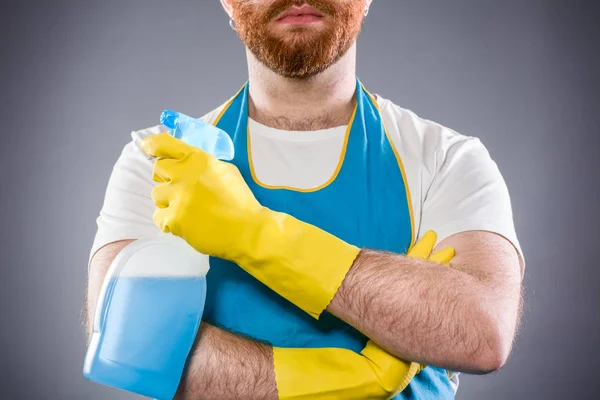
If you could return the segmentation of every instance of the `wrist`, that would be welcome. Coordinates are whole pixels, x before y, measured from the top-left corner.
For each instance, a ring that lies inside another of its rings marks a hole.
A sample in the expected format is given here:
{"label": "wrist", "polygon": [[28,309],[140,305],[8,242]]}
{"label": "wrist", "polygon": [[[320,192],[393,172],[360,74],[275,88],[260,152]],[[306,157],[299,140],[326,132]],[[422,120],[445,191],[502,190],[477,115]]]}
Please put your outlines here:
{"label": "wrist", "polygon": [[[289,255],[300,249],[305,254],[314,251],[315,238],[310,236],[310,231],[320,230],[312,225],[301,221],[286,213],[274,211],[266,207],[262,207],[251,216],[240,242],[243,243],[243,252],[237,260],[238,265],[243,266],[278,265],[289,263]],[[325,235],[330,235],[325,232],[320,231]]]}
{"label": "wrist", "polygon": [[243,268],[247,266],[259,264],[272,257],[268,250],[272,247],[268,244],[272,244],[277,240],[277,237],[272,237],[267,234],[277,227],[273,222],[274,215],[283,213],[277,213],[261,205],[258,209],[248,214],[246,220],[242,225],[242,229],[233,246],[238,250],[231,260]]}

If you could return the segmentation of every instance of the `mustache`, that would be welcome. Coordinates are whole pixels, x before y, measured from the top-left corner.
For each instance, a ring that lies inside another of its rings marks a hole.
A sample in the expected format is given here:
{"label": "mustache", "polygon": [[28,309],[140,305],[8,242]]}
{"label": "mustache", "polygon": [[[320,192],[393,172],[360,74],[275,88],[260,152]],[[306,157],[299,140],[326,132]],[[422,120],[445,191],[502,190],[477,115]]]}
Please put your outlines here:
{"label": "mustache", "polygon": [[271,21],[278,17],[281,14],[293,6],[301,6],[305,4],[318,10],[323,14],[335,17],[337,13],[337,9],[330,1],[324,0],[276,0],[269,8],[265,14],[265,22]]}

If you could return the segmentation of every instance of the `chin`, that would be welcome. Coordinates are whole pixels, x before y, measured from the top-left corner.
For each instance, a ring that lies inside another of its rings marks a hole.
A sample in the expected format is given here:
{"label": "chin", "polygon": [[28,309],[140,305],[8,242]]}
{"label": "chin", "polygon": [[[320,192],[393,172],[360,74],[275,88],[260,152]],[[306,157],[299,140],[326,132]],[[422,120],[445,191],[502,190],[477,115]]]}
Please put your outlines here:
{"label": "chin", "polygon": [[287,28],[283,31],[276,32],[273,36],[287,45],[296,46],[313,46],[325,40],[328,35],[325,30],[319,29],[313,29],[309,27],[299,26],[295,26]]}

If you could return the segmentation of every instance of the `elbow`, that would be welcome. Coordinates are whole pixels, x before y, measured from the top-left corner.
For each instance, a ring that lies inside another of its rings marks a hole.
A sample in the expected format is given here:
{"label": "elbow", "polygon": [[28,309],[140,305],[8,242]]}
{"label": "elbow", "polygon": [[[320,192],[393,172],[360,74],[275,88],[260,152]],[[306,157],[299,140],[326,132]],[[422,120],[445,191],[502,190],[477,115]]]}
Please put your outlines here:
{"label": "elbow", "polygon": [[469,373],[479,375],[489,374],[500,370],[506,363],[510,354],[509,346],[505,344],[503,340],[499,339],[494,339],[494,344],[489,337],[484,345],[485,349],[478,352],[477,356],[472,360]]}
{"label": "elbow", "polygon": [[514,330],[512,329],[506,329],[509,325],[498,322],[498,318],[492,318],[489,314],[484,316],[483,320],[488,322],[479,325],[482,327],[479,331],[478,337],[474,340],[478,343],[474,346],[475,350],[470,358],[469,373],[480,375],[492,373],[501,369],[507,362],[511,352]]}

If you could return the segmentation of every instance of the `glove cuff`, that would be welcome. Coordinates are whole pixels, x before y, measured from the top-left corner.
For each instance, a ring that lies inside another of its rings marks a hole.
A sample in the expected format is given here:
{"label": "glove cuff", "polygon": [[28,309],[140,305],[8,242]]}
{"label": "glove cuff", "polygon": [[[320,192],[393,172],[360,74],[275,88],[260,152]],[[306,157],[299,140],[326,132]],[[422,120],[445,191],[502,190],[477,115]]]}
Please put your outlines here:
{"label": "glove cuff", "polygon": [[315,318],[319,317],[331,301],[341,285],[346,275],[360,251],[358,247],[351,245],[313,225],[301,221],[287,214],[275,212],[265,208],[261,213],[257,227],[245,240],[251,246],[242,258],[236,261],[238,265],[273,290]]}

